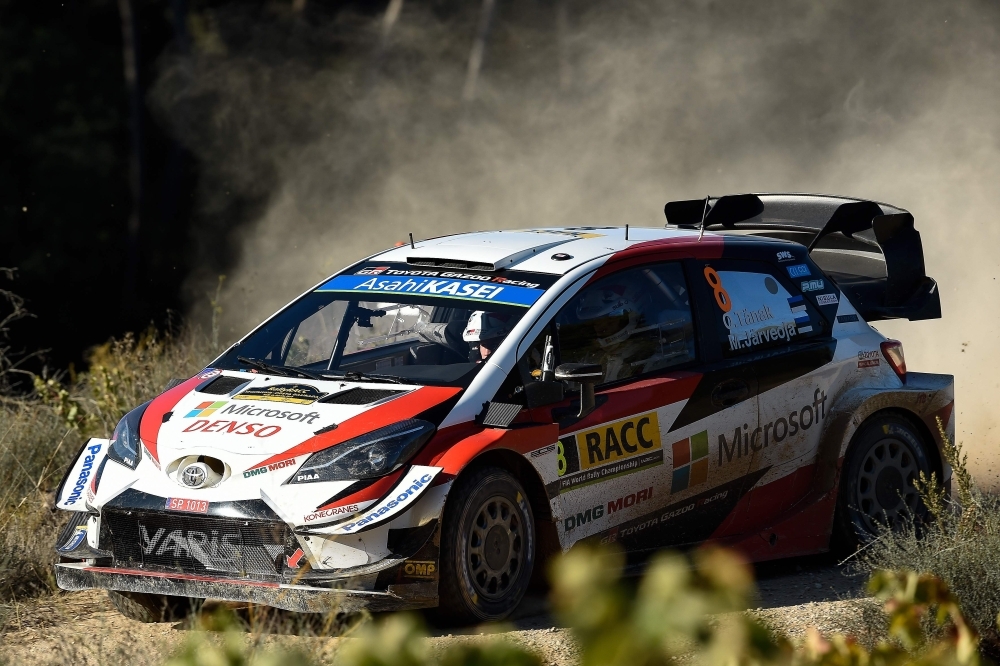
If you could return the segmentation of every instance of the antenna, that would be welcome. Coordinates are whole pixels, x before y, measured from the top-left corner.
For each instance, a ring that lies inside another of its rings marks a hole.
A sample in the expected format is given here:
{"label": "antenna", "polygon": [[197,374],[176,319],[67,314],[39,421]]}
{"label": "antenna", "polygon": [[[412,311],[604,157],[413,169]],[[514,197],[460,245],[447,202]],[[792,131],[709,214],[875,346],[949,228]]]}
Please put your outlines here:
{"label": "antenna", "polygon": [[414,241],[412,231],[410,234],[409,232],[409,237],[411,248],[411,249],[415,249]]}
{"label": "antenna", "polygon": [[627,223],[625,226],[625,240],[628,241],[629,239],[629,226]]}
{"label": "antenna", "polygon": [[710,195],[707,195],[705,199],[703,211],[701,221],[701,226],[698,238],[698,242],[701,242],[705,229],[705,221],[707,216],[709,200],[711,199]]}

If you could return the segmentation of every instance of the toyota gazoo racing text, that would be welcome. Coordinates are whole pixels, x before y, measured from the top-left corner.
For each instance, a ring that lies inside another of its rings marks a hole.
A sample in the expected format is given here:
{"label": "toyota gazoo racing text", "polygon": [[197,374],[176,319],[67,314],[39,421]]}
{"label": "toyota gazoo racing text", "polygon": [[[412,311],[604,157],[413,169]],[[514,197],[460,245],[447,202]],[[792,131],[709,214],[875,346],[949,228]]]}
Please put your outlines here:
{"label": "toyota gazoo racing text", "polygon": [[126,615],[162,620],[178,602],[208,598],[259,603],[299,611],[431,608],[456,621],[496,620],[514,611],[540,561],[579,542],[616,544],[637,562],[658,549],[711,541],[739,549],[757,561],[865,544],[882,522],[896,523],[924,512],[912,482],[923,471],[949,481],[951,472],[942,461],[937,423],[954,433],[953,377],[907,372],[901,343],[881,336],[868,322],[890,318],[923,319],[940,317],[938,285],[925,274],[920,238],[907,211],[871,201],[812,195],[735,195],[666,204],[666,228],[589,227],[470,233],[422,241],[376,254],[321,282],[244,337],[202,371],[126,414],[109,440],[90,439],[66,475],[56,501],[71,517],[58,542],[57,582],[64,589],[104,588]]}

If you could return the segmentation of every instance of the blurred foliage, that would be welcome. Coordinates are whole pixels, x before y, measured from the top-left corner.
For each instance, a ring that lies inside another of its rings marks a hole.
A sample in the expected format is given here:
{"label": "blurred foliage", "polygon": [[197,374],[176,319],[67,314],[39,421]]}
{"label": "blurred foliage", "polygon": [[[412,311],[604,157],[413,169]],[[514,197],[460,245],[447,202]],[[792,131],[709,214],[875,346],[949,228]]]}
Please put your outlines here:
{"label": "blurred foliage", "polygon": [[[637,587],[625,583],[621,576],[622,557],[618,551],[578,548],[558,558],[551,568],[553,608],[570,629],[578,646],[580,666],[655,666],[679,663],[736,666],[876,666],[937,665],[976,666],[979,662],[977,633],[968,626],[954,596],[940,579],[911,572],[878,572],[869,582],[869,591],[883,602],[890,626],[888,638],[869,651],[852,638],[839,634],[826,638],[813,628],[801,645],[767,631],[744,611],[755,593],[751,569],[746,561],[732,552],[715,548],[698,549],[689,557],[674,553],[657,554]],[[406,614],[389,614],[379,621],[352,626],[340,641],[332,662],[341,666],[542,666],[542,657],[501,636],[452,638],[442,647],[433,647],[419,618]],[[330,663],[329,658],[259,646],[227,610],[220,610],[208,621],[221,635],[192,633],[183,649],[167,662],[168,666],[192,666],[293,663],[300,664]],[[928,618],[942,630],[938,638],[930,639],[924,630]]]}
{"label": "blurred foliage", "polygon": [[1000,497],[983,492],[975,486],[960,444],[951,441],[938,420],[939,436],[942,442],[942,454],[952,473],[950,495],[935,473],[928,476],[922,474],[916,485],[933,518],[929,524],[919,525],[908,523],[895,530],[883,529],[876,540],[859,552],[855,567],[870,575],[880,570],[905,570],[925,572],[935,576],[945,583],[958,600],[959,608],[971,627],[982,636],[983,651],[995,659],[1000,657],[1000,634],[997,630],[996,620],[1000,607],[1000,562],[996,555],[1000,550]]}

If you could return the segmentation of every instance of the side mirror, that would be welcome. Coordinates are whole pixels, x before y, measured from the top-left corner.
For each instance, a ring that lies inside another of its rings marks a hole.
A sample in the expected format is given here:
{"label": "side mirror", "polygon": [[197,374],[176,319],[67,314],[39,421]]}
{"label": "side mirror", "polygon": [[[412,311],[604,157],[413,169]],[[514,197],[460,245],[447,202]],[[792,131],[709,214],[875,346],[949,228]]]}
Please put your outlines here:
{"label": "side mirror", "polygon": [[594,410],[596,404],[594,386],[604,379],[604,372],[602,366],[598,364],[574,363],[565,363],[558,366],[555,370],[555,376],[557,380],[581,383],[581,396],[580,409],[577,417],[582,418]]}
{"label": "side mirror", "polygon": [[529,408],[541,407],[561,402],[564,398],[564,387],[561,382],[551,381],[533,381],[525,385],[525,392],[526,406]]}

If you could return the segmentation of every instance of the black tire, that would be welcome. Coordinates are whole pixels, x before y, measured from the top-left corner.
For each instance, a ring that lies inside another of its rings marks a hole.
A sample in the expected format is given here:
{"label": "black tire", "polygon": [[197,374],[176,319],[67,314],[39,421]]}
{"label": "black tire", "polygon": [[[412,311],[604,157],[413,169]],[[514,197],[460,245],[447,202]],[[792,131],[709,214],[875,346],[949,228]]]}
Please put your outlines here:
{"label": "black tire", "polygon": [[529,585],[535,561],[536,536],[533,515],[524,489],[514,476],[504,469],[488,467],[460,477],[450,491],[445,510],[441,540],[441,573],[439,581],[439,607],[433,614],[435,621],[447,624],[466,624],[504,619],[516,609]]}
{"label": "black tire", "polygon": [[123,592],[108,590],[108,595],[111,602],[122,615],[130,619],[144,623],[172,622],[181,620],[196,612],[203,600],[172,596],[130,592]]}
{"label": "black tire", "polygon": [[872,416],[857,431],[849,448],[842,473],[837,506],[836,529],[840,549],[850,553],[873,540],[886,526],[895,529],[915,522],[919,523],[927,519],[927,511],[913,483],[922,471],[929,476],[933,468],[927,452],[927,445],[918,428],[907,418],[898,414],[886,413]]}

